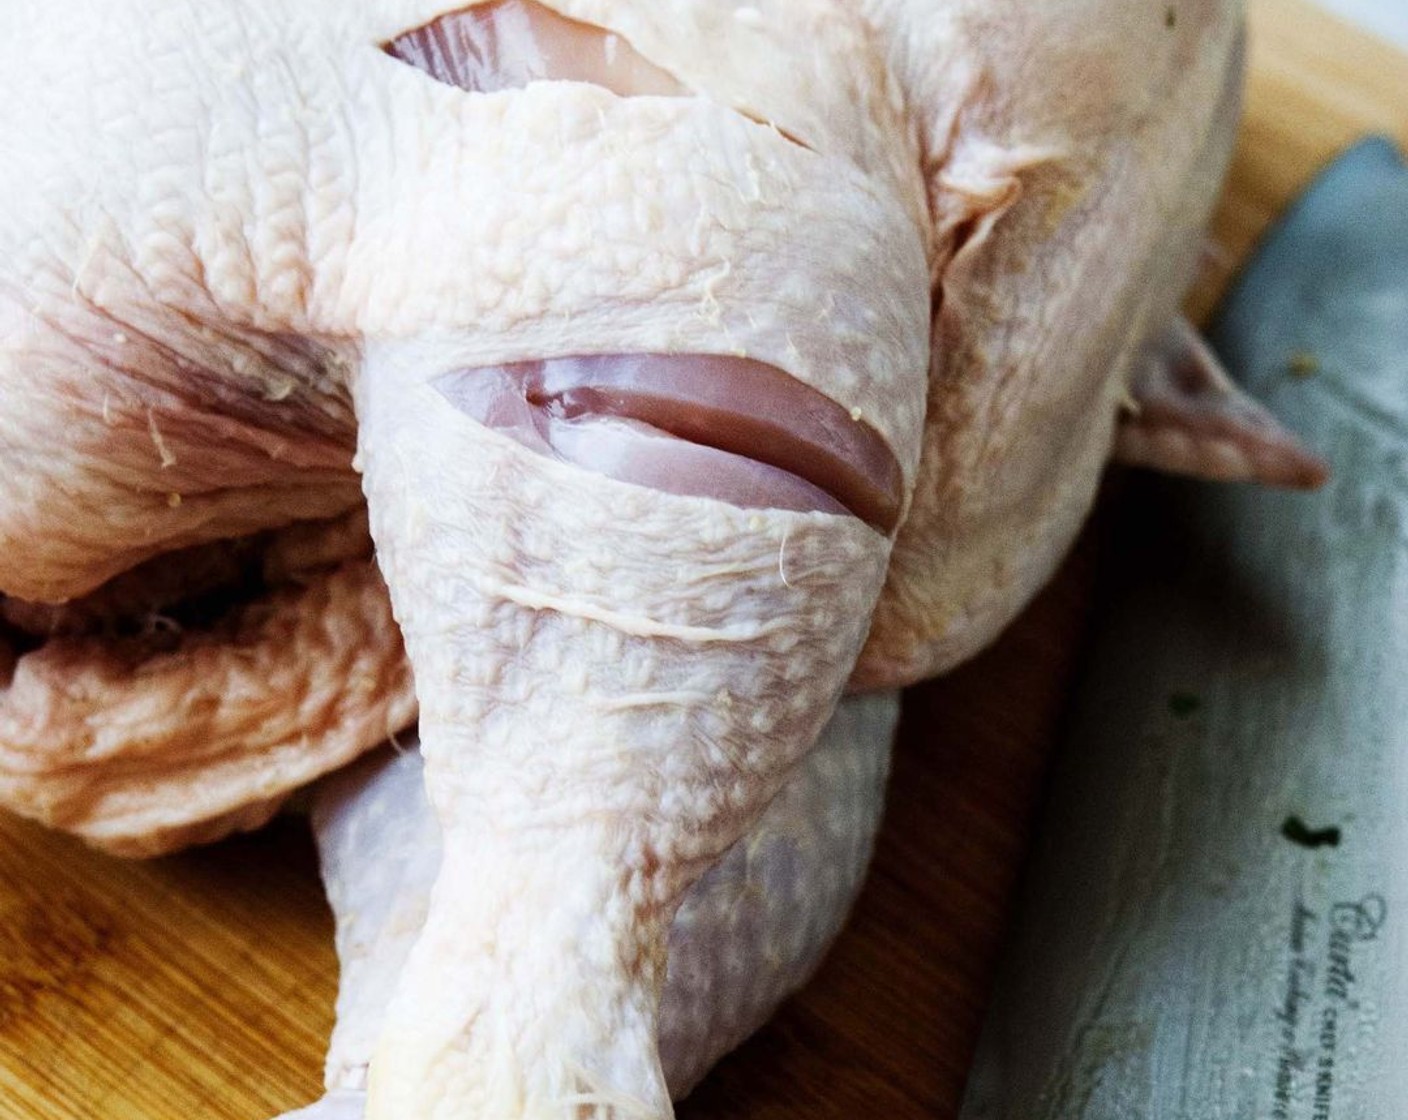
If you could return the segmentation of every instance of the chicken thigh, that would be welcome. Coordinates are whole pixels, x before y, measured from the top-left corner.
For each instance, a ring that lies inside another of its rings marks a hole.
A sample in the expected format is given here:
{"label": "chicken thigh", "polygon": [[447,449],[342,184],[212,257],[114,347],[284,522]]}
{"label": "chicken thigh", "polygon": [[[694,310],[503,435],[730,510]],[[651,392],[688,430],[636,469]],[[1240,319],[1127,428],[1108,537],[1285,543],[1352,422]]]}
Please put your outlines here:
{"label": "chicken thigh", "polygon": [[[1240,12],[1233,0],[1191,0],[1166,9],[1097,0],[1035,6],[1011,0],[773,0],[741,7],[700,0],[497,0],[452,11],[424,0],[215,0],[202,4],[15,0],[0,17],[1,127],[17,155],[0,167],[0,592],[3,600],[0,798],[121,854],[150,854],[262,822],[285,794],[418,719],[440,853],[435,882],[369,1049],[367,1115],[375,1120],[671,1115],[659,1045],[670,936],[688,897],[799,777],[844,688],[901,684],[949,665],[989,639],[1046,578],[1085,514],[1132,386],[1184,384],[1156,373],[1188,366],[1173,319],[1230,146],[1240,70]],[[1301,482],[1317,470],[1279,431],[1211,424],[1175,407],[1187,437],[1124,440],[1146,462]]]}

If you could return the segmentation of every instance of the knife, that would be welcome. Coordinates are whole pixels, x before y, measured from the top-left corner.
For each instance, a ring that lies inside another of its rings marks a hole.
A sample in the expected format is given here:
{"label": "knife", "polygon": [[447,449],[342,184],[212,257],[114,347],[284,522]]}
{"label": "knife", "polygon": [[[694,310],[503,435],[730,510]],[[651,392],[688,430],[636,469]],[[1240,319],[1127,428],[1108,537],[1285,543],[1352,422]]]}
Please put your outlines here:
{"label": "knife", "polygon": [[1012,937],[1004,953],[961,1114],[963,1120],[1370,1120],[1408,1116],[1408,169],[1390,141],[1373,138],[1354,147],[1323,172],[1264,242],[1223,306],[1209,337],[1230,371],[1332,462],[1334,478],[1316,495],[1139,479],[1114,532],[1112,579],[1054,770]]}

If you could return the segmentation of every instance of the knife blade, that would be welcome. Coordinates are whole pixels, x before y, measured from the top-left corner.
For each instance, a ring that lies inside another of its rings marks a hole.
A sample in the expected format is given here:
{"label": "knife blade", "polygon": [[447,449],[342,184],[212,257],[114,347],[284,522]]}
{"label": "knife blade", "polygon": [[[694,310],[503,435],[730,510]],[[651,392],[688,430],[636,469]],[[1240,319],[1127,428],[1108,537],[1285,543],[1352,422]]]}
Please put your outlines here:
{"label": "knife blade", "polygon": [[964,1120],[1370,1120],[1408,1115],[1408,168],[1388,140],[1361,142],[1323,172],[1265,240],[1220,311],[1209,337],[1235,377],[1334,464],[1331,483],[1312,496],[1144,479],[1132,487],[1112,541],[1114,575],[1057,759],[1013,933],[1003,956],[961,1115]]}

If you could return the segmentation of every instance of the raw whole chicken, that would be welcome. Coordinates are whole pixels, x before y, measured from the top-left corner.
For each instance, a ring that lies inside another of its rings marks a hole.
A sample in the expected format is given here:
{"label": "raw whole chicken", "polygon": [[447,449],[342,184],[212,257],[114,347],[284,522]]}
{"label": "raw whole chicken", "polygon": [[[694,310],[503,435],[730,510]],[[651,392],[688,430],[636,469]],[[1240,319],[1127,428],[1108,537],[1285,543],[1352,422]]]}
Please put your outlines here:
{"label": "raw whole chicken", "polygon": [[[669,1018],[704,997],[669,970],[669,949],[776,816],[800,836],[835,811],[868,838],[875,770],[818,789],[816,744],[844,689],[894,687],[947,668],[988,641],[1046,579],[1080,525],[1112,446],[1134,461],[1215,476],[1311,485],[1324,468],[1229,385],[1176,312],[1231,145],[1241,64],[1241,11],[1232,0],[1022,2],[1015,0],[497,0],[456,10],[419,0],[10,1],[2,15],[0,275],[0,800],[117,854],[150,855],[262,824],[290,793],[419,719],[431,825],[412,893],[424,906],[359,1031],[371,1120],[558,1116],[661,1117],[698,1068],[661,1064],[670,1037],[710,1056],[744,1028]],[[408,844],[391,836],[324,841],[331,888],[395,892]],[[786,872],[748,866],[743,879],[797,891],[823,934],[841,919],[853,884],[810,890],[806,857]],[[710,925],[698,951],[717,968],[733,935]],[[381,778],[348,798],[380,804]],[[797,956],[795,985],[825,936]]]}

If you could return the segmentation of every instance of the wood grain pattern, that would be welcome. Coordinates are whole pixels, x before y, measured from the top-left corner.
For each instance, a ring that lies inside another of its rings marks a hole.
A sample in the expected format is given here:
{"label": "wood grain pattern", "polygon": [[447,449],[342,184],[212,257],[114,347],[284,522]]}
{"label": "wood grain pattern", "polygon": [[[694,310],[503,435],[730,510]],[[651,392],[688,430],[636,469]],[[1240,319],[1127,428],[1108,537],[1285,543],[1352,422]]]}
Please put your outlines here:
{"label": "wood grain pattern", "polygon": [[1205,274],[1189,301],[1190,314],[1201,321],[1217,301],[1230,278],[1267,225],[1322,165],[1360,136],[1373,132],[1387,134],[1408,149],[1408,56],[1386,42],[1360,32],[1304,0],[1250,0],[1250,68],[1243,123],[1226,190],[1214,223],[1214,236]]}
{"label": "wood grain pattern", "polygon": [[[0,1120],[261,1120],[316,1096],[336,979],[330,925],[305,829],[297,819],[284,819],[262,834],[145,866],[114,862],[27,824],[0,819]],[[682,1120],[884,1117],[905,1120],[955,1115],[1046,753],[1076,656],[1096,551],[1086,540],[1062,576],[992,651],[957,673],[908,696],[888,817],[873,874],[850,927],[815,981],[748,1045],[729,1058],[680,1110]],[[1258,233],[1311,172],[1357,134],[1377,128],[1408,144],[1408,59],[1295,0],[1253,2],[1252,74],[1247,116],[1207,275],[1190,307],[1204,312]]]}

